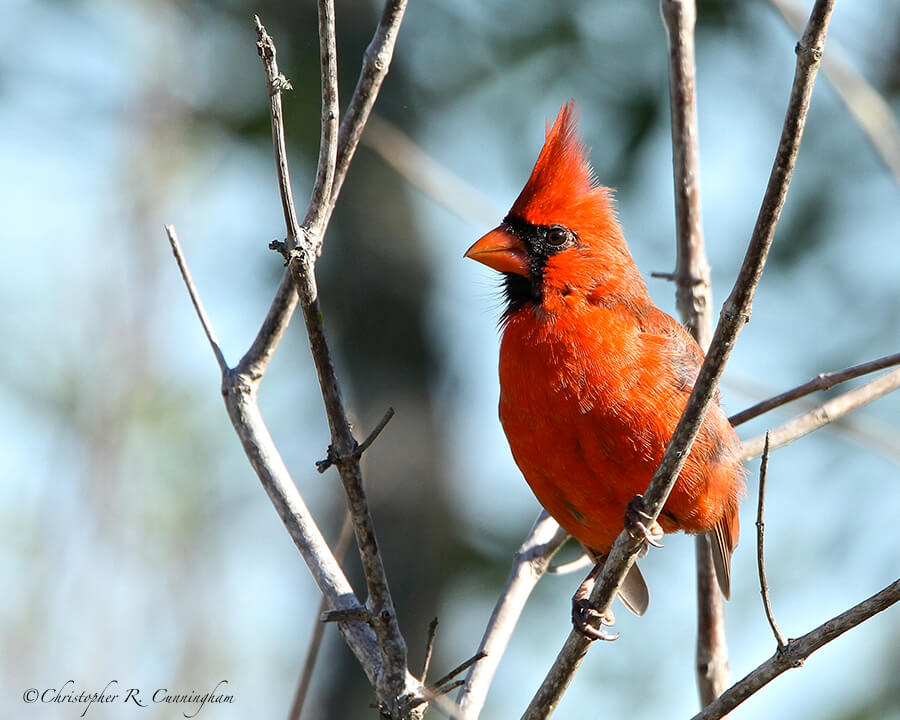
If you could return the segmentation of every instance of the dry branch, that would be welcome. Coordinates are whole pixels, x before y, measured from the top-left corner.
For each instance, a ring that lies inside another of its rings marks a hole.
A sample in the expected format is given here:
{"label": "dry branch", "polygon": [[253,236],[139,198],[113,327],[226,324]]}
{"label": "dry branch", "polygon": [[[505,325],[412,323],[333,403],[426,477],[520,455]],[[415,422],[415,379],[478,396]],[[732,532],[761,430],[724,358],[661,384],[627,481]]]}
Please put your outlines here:
{"label": "dry branch", "polygon": [[900,352],[838,371],[821,373],[811,380],[790,390],[760,402],[730,417],[729,422],[735,427],[771,410],[815,392],[827,390],[836,385],[876,371],[900,364]]}
{"label": "dry branch", "polygon": [[[707,355],[687,404],[670,443],[644,497],[647,512],[655,519],[659,514],[698,433],[738,334],[750,316],[753,298],[784,202],[797,155],[816,74],[823,49],[834,0],[817,0],[802,38],[796,47],[797,65],[781,137],[763,201],[740,272],[731,293],[724,306]],[[574,629],[523,717],[532,720],[548,717],[556,707],[587,651],[590,641]],[[616,593],[640,548],[640,542],[623,530],[617,539],[591,595],[592,604],[602,616],[609,610]]]}
{"label": "dry branch", "polygon": [[[839,52],[839,48],[832,46],[822,59],[822,71],[854,119],[866,136],[879,157],[891,173],[895,181],[900,185],[900,129],[891,106]],[[802,10],[785,0],[769,0],[791,27],[798,31],[803,21]]]}
{"label": "dry branch", "polygon": [[567,539],[568,535],[545,511],[541,511],[528,535],[515,554],[510,572],[487,626],[479,648],[486,656],[472,668],[457,699],[458,720],[474,720],[482,710],[494,675],[529,596],[549,565],[551,558]]}
{"label": "dry branch", "polygon": [[[712,295],[709,266],[704,247],[700,195],[698,132],[696,104],[694,36],[696,13],[695,0],[661,0],[661,13],[667,34],[669,50],[669,79],[677,240],[677,263],[672,277],[676,285],[676,304],[683,323],[704,351],[708,348],[712,330]],[[709,541],[705,535],[695,537],[697,573],[697,611],[696,678],[701,707],[707,705],[727,687],[730,678],[724,616],[724,603],[715,578],[715,570]]]}
{"label": "dry branch", "polygon": [[778,651],[768,660],[722,694],[716,701],[694,716],[691,720],[718,720],[786,670],[800,666],[811,654],[849,630],[900,601],[900,580],[896,580],[883,590],[799,638],[790,640],[784,648]]}
{"label": "dry branch", "polygon": [[759,493],[756,524],[757,532],[757,565],[760,588],[765,614],[772,630],[779,650],[785,647],[786,641],[775,619],[771,603],[765,567],[764,550],[764,536],[765,532],[764,515],[765,494],[769,452],[769,437],[768,432],[765,437],[765,442],[759,474]]}
{"label": "dry branch", "polygon": [[228,413],[249,459],[333,612],[354,611],[361,607],[296,488],[260,414],[257,400],[258,386],[300,299],[332,434],[331,452],[341,475],[367,580],[369,622],[341,622],[339,628],[376,690],[380,709],[390,717],[419,718],[424,710],[422,687],[407,671],[405,644],[399,630],[362,485],[359,463],[360,448],[350,430],[321,321],[313,267],[338,193],[338,185],[345,175],[358,138],[388,68],[405,3],[389,0],[366,56],[361,77],[339,136],[336,53],[333,0],[318,0],[322,88],[322,139],[313,193],[301,227],[292,196],[280,93],[290,85],[278,69],[274,44],[257,17],[257,39],[267,81],[278,180],[286,226],[287,242],[282,244],[290,265],[253,344],[234,369],[227,368],[180,252],[173,228],[169,233],[184,279],[223,373],[222,390]]}
{"label": "dry branch", "polygon": [[272,102],[272,122],[279,182],[282,192],[288,241],[284,247],[288,268],[297,291],[331,433],[329,456],[338,469],[345,492],[367,585],[370,622],[378,641],[380,661],[375,680],[375,689],[380,703],[391,715],[398,714],[409,692],[405,642],[400,631],[362,480],[357,442],[353,434],[343,401],[331,353],[324,330],[315,273],[315,262],[321,250],[325,227],[331,213],[330,202],[337,158],[338,133],[337,114],[337,75],[334,31],[333,0],[319,0],[319,23],[322,65],[322,138],[316,182],[303,227],[297,225],[291,196],[280,102],[274,102],[283,87],[283,81],[277,67],[275,45],[257,18],[258,43]]}
{"label": "dry branch", "polygon": [[[408,0],[387,0],[372,40],[365,53],[359,79],[340,125],[335,169],[327,211],[321,218],[322,227],[327,226],[329,220],[367,120],[390,66],[397,36]],[[298,302],[297,292],[289,271],[284,274],[275,297],[253,343],[236,368],[253,378],[261,378],[288,325]],[[280,97],[277,111],[280,118]],[[286,151],[278,157],[286,157]],[[293,226],[289,219],[286,224]],[[280,188],[285,186],[280,180]]]}
{"label": "dry branch", "polygon": [[[320,615],[328,609],[328,600],[323,596],[315,616],[313,633],[310,639],[304,663],[289,715],[289,720],[300,720],[311,681],[314,668],[318,658],[326,625],[320,621]],[[341,563],[349,547],[352,536],[352,525],[349,513],[345,513],[345,517],[336,543],[334,547],[334,554],[338,562]]]}
{"label": "dry branch", "polygon": [[[854,410],[887,394],[900,387],[900,368],[885,373],[855,389],[842,394],[812,410],[768,432],[771,449],[783,446],[832,422]],[[752,459],[761,456],[765,442],[765,434],[742,442],[741,461]]]}
{"label": "dry branch", "polygon": [[166,225],[165,228],[173,253],[199,320],[210,344],[217,362],[222,373],[227,372],[228,367],[210,319],[200,298],[187,264],[174,225]]}

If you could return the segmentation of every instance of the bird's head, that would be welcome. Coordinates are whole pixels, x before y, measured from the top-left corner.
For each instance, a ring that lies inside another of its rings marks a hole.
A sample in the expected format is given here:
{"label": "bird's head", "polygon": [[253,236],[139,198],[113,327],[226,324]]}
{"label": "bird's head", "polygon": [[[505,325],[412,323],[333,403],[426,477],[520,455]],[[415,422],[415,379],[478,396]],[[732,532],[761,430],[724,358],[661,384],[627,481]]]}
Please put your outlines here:
{"label": "bird's head", "polygon": [[502,223],[480,239],[466,252],[466,256],[505,274],[505,289],[511,308],[530,302],[540,303],[545,294],[556,289],[566,293],[576,290],[591,291],[608,274],[621,271],[622,265],[633,265],[612,205],[611,191],[597,183],[585,149],[577,132],[574,102],[562,106],[553,126],[548,126],[545,142],[528,181]]}

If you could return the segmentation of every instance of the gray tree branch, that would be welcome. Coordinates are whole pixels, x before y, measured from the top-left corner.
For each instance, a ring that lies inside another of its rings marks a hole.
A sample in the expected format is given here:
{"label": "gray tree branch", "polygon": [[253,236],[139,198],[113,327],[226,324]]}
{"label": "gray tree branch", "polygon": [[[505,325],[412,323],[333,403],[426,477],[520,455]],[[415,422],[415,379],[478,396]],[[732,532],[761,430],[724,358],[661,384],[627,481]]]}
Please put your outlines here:
{"label": "gray tree branch", "polygon": [[[783,446],[832,422],[854,410],[887,394],[900,387],[900,368],[885,373],[859,387],[840,395],[778,427],[768,432],[771,450]],[[761,456],[765,442],[765,434],[742,442],[741,459],[744,461]]]}
{"label": "gray tree branch", "polygon": [[766,616],[775,637],[779,651],[786,646],[786,641],[776,621],[771,603],[765,566],[764,541],[765,530],[764,515],[765,496],[769,451],[769,437],[767,432],[765,442],[759,474],[759,484],[756,526],[757,530],[757,565],[761,596]]}
{"label": "gray tree branch", "polygon": [[385,713],[398,717],[404,714],[409,696],[419,694],[409,690],[405,643],[400,630],[382,559],[378,547],[374,525],[363,486],[358,443],[353,434],[342,399],[340,388],[324,328],[315,273],[315,262],[321,250],[324,233],[330,216],[338,148],[337,76],[333,0],[320,0],[318,5],[322,68],[322,142],[315,184],[303,227],[297,225],[290,185],[279,94],[286,84],[277,67],[275,44],[257,18],[258,45],[265,69],[271,104],[276,163],[284,208],[288,240],[283,249],[299,299],[331,433],[329,457],[337,468],[344,488],[367,584],[369,621],[377,636],[380,659],[374,683],[377,697]]}
{"label": "gray tree branch", "polygon": [[[673,276],[676,286],[676,302],[682,321],[704,351],[708,348],[712,332],[712,295],[709,266],[704,248],[700,194],[698,131],[696,103],[694,32],[696,20],[695,0],[661,0],[661,12],[669,45],[669,79],[677,242],[677,263]],[[730,677],[724,615],[724,603],[716,581],[710,544],[705,534],[695,537],[697,601],[696,679],[701,706],[707,705],[727,687]]]}
{"label": "gray tree branch", "polygon": [[821,373],[809,381],[792,389],[760,402],[730,417],[729,421],[733,426],[737,426],[771,410],[815,392],[829,389],[838,384],[883,369],[900,364],[900,352],[838,371]]}
{"label": "gray tree branch", "polygon": [[900,578],[881,591],[799,638],[791,640],[768,660],[722,694],[718,699],[694,716],[691,720],[718,720],[774,679],[787,670],[801,666],[811,654],[836,638],[894,604],[900,601]]}
{"label": "gray tree branch", "polygon": [[[842,55],[839,48],[833,45],[822,59],[822,71],[855,121],[868,139],[876,153],[892,175],[895,181],[900,185],[900,129],[891,106]],[[803,19],[802,10],[786,0],[769,0],[790,26],[797,32],[802,25]]]}
{"label": "gray tree branch", "polygon": [[472,667],[457,697],[458,720],[473,720],[478,717],[482,709],[495,674],[516,625],[527,601],[537,583],[546,571],[552,557],[566,541],[568,535],[545,510],[540,512],[531,530],[514,556],[511,570],[490,618],[478,650],[487,656]]}
{"label": "gray tree branch", "polygon": [[386,74],[405,3],[389,0],[364,63],[363,75],[351,102],[352,113],[345,119],[346,137],[339,138],[336,53],[333,0],[318,0],[322,70],[322,139],[314,189],[302,226],[299,222],[292,196],[280,93],[291,86],[278,69],[274,44],[257,17],[258,46],[266,74],[278,180],[287,231],[287,243],[283,244],[289,267],[264,322],[248,352],[234,369],[227,368],[184,263],[173,228],[169,236],[189,291],[223,373],[222,389],[228,413],[251,463],[330,606],[335,611],[356,612],[361,605],[309,513],[278,452],[259,411],[257,396],[259,383],[300,299],[332,435],[330,454],[341,473],[369,591],[365,621],[342,621],[338,626],[376,690],[382,713],[393,718],[419,718],[426,708],[421,686],[406,668],[406,648],[399,629],[364,492],[359,464],[360,449],[350,429],[322,325],[313,267],[337,196],[337,177],[345,175],[361,129]]}

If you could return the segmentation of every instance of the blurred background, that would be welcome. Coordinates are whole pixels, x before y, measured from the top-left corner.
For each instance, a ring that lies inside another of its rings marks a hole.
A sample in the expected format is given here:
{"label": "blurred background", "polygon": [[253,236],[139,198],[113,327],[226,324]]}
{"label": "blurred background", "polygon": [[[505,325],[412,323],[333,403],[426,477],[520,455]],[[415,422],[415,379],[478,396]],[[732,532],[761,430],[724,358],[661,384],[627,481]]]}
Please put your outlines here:
{"label": "blurred background", "polygon": [[[23,704],[23,691],[75,681],[76,688],[97,692],[115,678],[121,687],[206,692],[225,679],[235,704],[204,708],[205,718],[287,717],[320,600],[313,581],[244,456],[221,403],[218,371],[168,249],[162,224],[174,223],[228,361],[235,364],[257,331],[284,268],[266,244],[285,235],[273,165],[264,81],[251,17],[258,12],[278,44],[280,68],[294,83],[285,111],[297,205],[306,206],[318,144],[318,41],[312,0],[4,0],[0,16],[0,203],[4,259],[0,270],[0,583],[0,718],[76,718],[83,708]],[[421,667],[428,621],[439,616],[434,677],[473,654],[517,547],[539,510],[510,455],[496,415],[498,283],[487,268],[461,259],[466,247],[500,220],[526,179],[542,142],[545,121],[574,96],[598,178],[616,189],[624,231],[657,304],[674,313],[674,287],[649,275],[674,268],[674,224],[665,37],[656,2],[415,0],[409,8],[376,113],[446,170],[438,193],[417,190],[372,147],[385,132],[368,135],[351,169],[319,265],[327,331],[336,351],[346,400],[364,436],[390,405],[398,414],[366,456],[368,488],[413,671]],[[730,413],[823,372],[895,352],[900,348],[900,189],[827,80],[820,75],[794,180],[755,308],[726,372],[722,398]],[[900,394],[771,455],[767,507],[767,552],[772,601],[783,632],[794,638],[897,579],[900,530],[891,517],[900,502]],[[702,0],[697,35],[702,201],[717,310],[729,290],[751,231],[775,150],[794,67],[795,35],[766,1]],[[643,619],[619,613],[620,641],[591,651],[555,717],[688,717],[695,713],[693,543],[675,536],[642,563],[654,600]],[[900,612],[894,608],[833,643],[742,706],[734,718],[900,719]],[[261,387],[262,410],[297,483],[327,538],[336,539],[344,512],[337,474],[314,471],[330,440],[301,322],[294,323]],[[582,577],[570,575],[541,581],[502,661],[483,718],[519,717],[569,631],[569,598]],[[828,43],[898,111],[900,107],[900,4],[892,0],[837,4]],[[727,615],[732,672],[739,679],[775,649],[759,600],[753,537],[757,463],[752,463]],[[370,718],[371,689],[334,627],[329,627],[304,718]],[[341,96],[347,102],[380,9],[373,1],[345,0],[337,6]],[[749,438],[805,409],[800,402],[740,429]],[[94,705],[90,718],[130,718],[137,710]],[[175,718],[183,710],[150,706],[140,717]],[[359,565],[351,550],[346,570],[360,589]]]}

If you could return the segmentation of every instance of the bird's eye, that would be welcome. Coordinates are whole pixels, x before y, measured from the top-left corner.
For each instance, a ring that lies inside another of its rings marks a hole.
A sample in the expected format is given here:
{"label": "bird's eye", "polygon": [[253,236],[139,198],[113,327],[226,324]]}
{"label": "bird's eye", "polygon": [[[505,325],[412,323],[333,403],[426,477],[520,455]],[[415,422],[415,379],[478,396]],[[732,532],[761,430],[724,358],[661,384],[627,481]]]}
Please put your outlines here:
{"label": "bird's eye", "polygon": [[547,232],[546,239],[549,245],[557,248],[563,246],[570,239],[571,235],[570,231],[565,227],[558,225],[552,225]]}

